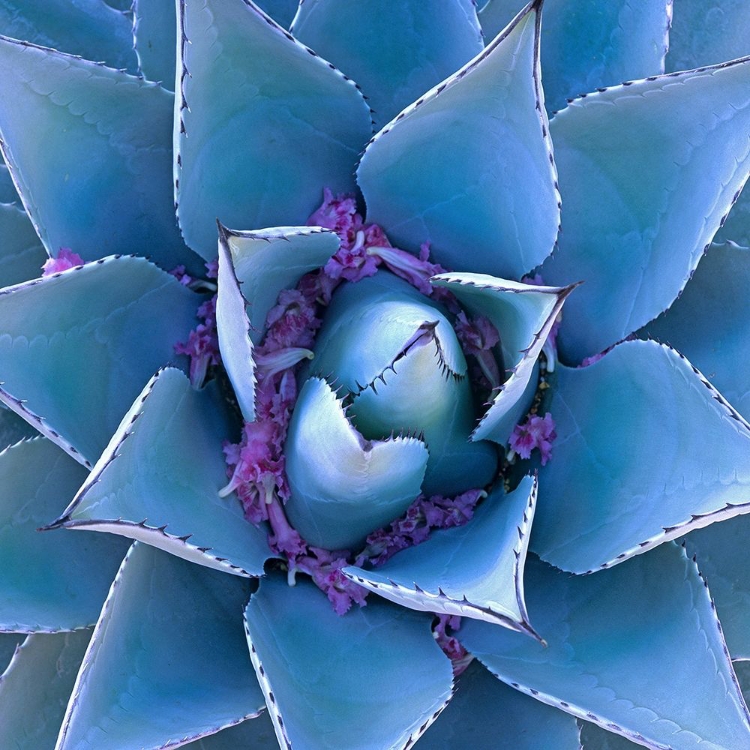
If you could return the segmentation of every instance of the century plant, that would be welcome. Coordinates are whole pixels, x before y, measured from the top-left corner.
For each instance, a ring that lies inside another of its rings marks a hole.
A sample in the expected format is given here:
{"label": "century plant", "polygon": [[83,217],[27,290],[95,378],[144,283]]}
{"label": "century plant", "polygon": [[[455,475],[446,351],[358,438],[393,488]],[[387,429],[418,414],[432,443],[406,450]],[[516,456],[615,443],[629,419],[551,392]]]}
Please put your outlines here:
{"label": "century plant", "polygon": [[0,747],[56,750],[172,748],[464,748],[737,750],[750,747],[750,717],[741,693],[750,651],[750,374],[750,199],[742,191],[750,166],[750,3],[740,0],[576,0],[491,0],[478,9],[472,0],[182,0],[47,0],[0,0],[0,399]]}

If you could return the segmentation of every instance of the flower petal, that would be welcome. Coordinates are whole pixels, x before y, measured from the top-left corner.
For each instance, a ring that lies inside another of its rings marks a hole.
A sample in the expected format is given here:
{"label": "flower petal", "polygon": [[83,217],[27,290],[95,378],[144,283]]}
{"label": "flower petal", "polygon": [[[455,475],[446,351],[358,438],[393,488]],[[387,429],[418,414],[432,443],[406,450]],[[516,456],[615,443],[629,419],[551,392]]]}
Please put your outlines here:
{"label": "flower petal", "polygon": [[679,353],[653,342],[633,341],[621,344],[594,365],[580,369],[560,368],[549,409],[556,423],[557,438],[552,459],[540,472],[540,499],[530,548],[551,564],[578,574],[609,566],[710,523],[750,511],[748,488],[750,484],[750,427]]}
{"label": "flower petal", "polygon": [[464,646],[504,682],[538,699],[649,747],[691,750],[701,747],[740,748],[750,744],[750,720],[739,690],[707,588],[694,565],[677,545],[669,544],[614,568],[584,577],[573,577],[530,558],[526,570],[527,599],[531,618],[547,642],[546,646],[507,630],[474,620],[465,620],[457,636]]}
{"label": "flower petal", "polygon": [[19,206],[0,203],[0,288],[38,277],[41,273],[41,267],[48,257],[25,211]]}
{"label": "flower petal", "polygon": [[335,614],[325,596],[308,580],[299,580],[295,587],[288,587],[284,578],[276,575],[264,578],[246,608],[246,623],[251,655],[281,746],[320,750],[359,747],[403,749],[418,739],[449,701],[452,683],[451,667],[432,637],[429,617],[372,598],[365,609],[355,608],[343,617]]}
{"label": "flower petal", "polygon": [[534,0],[507,30],[470,63],[407,108],[369,143],[356,176],[367,203],[367,220],[381,225],[393,243],[416,252],[422,243],[429,241],[434,260],[446,267],[516,278],[541,263],[553,249],[559,222],[559,196],[540,83],[538,62],[539,0]]}

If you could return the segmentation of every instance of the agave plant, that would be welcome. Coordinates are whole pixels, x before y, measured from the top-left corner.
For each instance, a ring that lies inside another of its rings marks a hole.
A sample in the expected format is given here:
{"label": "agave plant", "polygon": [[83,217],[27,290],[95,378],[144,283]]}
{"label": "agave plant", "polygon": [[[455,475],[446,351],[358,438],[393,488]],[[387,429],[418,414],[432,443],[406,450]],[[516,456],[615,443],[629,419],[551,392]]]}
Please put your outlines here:
{"label": "agave plant", "polygon": [[750,7],[739,0],[673,0],[650,0],[531,0],[490,0],[478,10],[473,0],[196,0],[115,2],[0,0],[0,286],[0,476],[2,480],[0,581],[0,747],[61,750],[164,748],[466,748],[750,748],[750,720],[741,689],[750,689],[749,551],[750,381],[742,363],[748,351],[749,199],[741,192],[750,170]]}

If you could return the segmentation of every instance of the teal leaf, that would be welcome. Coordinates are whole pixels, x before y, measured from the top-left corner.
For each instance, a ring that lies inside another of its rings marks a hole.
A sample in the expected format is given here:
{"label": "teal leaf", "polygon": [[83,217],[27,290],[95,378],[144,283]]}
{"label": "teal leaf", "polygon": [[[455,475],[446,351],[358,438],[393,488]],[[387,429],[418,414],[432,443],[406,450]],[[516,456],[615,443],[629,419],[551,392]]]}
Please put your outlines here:
{"label": "teal leaf", "polygon": [[125,13],[110,7],[101,0],[46,0],[41,4],[32,0],[0,0],[0,34],[82,57],[87,60],[103,63],[113,68],[125,69],[132,74],[138,73],[138,63],[133,48],[132,22]]}
{"label": "teal leaf", "polygon": [[446,267],[516,278],[543,262],[554,246],[559,220],[559,197],[539,75],[538,41],[539,25],[538,0],[534,0],[522,15],[479,56],[405,110],[369,143],[356,177],[366,200],[368,221],[381,224],[393,243],[414,251],[423,243],[430,242],[433,258]]}
{"label": "teal leaf", "polygon": [[1,675],[7,668],[18,647],[25,638],[25,634],[9,633],[0,633],[0,684],[2,683]]}
{"label": "teal leaf", "polygon": [[289,28],[300,4],[300,0],[259,0],[256,4],[260,9],[274,20],[278,24],[285,29]]}
{"label": "teal leaf", "polygon": [[291,493],[285,509],[293,526],[310,545],[330,549],[356,549],[363,545],[367,534],[385,525],[402,514],[420,493],[428,458],[424,443],[413,437],[397,437],[380,441],[365,440],[351,424],[336,394],[324,380],[310,377],[301,389],[289,427],[285,449],[286,471]]}
{"label": "teal leaf", "polygon": [[517,488],[506,496],[502,489],[493,491],[477,509],[471,521],[464,526],[434,531],[428,539],[420,545],[402,550],[387,562],[372,571],[352,566],[342,569],[345,576],[365,588],[391,601],[416,610],[469,617],[498,624],[538,638],[529,622],[524,601],[523,573],[528,545],[528,535],[533,517],[537,493],[536,479],[525,477]]}
{"label": "teal leaf", "polygon": [[750,296],[746,293],[750,282],[750,251],[730,245],[712,245],[699,264],[694,275],[682,294],[666,312],[645,327],[644,334],[670,345],[679,351],[708,378],[712,384],[746,419],[750,419],[750,376],[745,368],[737,364],[750,360],[750,332],[746,323],[750,318]]}
{"label": "teal leaf", "polygon": [[472,440],[492,440],[502,445],[506,444],[520,416],[516,408],[533,382],[537,360],[567,297],[575,287],[541,287],[475,274],[458,273],[438,275],[431,280],[434,285],[448,288],[459,300],[464,308],[474,316],[486,316],[501,334],[501,343],[506,380],[493,395],[490,406],[472,434]]}
{"label": "teal leaf", "polygon": [[130,550],[114,582],[78,676],[58,739],[58,750],[118,750],[122,748],[167,748],[195,740],[258,714],[264,701],[250,663],[242,629],[242,609],[249,595],[248,581],[184,561],[147,545],[135,544]]}
{"label": "teal leaf", "polygon": [[609,566],[710,523],[750,511],[747,488],[750,483],[750,427],[688,362],[673,350],[653,342],[631,341],[618,346],[597,363],[582,369],[560,368],[549,410],[555,420],[557,435],[552,459],[540,472],[540,498],[530,548],[551,564],[578,574]]}
{"label": "teal leaf", "polygon": [[10,173],[7,166],[0,157],[0,203],[9,203],[20,202],[20,199],[13,183]]}
{"label": "teal leaf", "polygon": [[268,313],[276,303],[279,294],[282,290],[294,287],[305,274],[322,267],[339,248],[340,243],[336,234],[330,230],[313,227],[278,227],[253,231],[241,231],[229,230],[222,227],[220,231],[220,242],[228,248],[237,278],[241,285],[242,293],[248,302],[251,327],[250,336],[255,344],[259,344],[265,332],[265,324]]}
{"label": "teal leaf", "polygon": [[34,437],[38,435],[35,429],[28,423],[2,404],[0,404],[0,451],[24,439]]}
{"label": "teal leaf", "polygon": [[0,679],[0,746],[17,750],[46,750],[54,747],[62,719],[82,660],[91,636],[91,630],[70,633],[30,635],[21,645],[10,666]]}
{"label": "teal leaf", "polygon": [[482,51],[484,46],[474,3],[470,0],[374,0],[354,3],[350,0],[306,0],[301,3],[290,30],[295,37],[358,82],[368,97],[377,128],[381,128],[412,102],[453,73]]}
{"label": "teal leaf", "polygon": [[429,617],[371,597],[364,609],[355,608],[344,616],[336,615],[326,597],[307,579],[299,579],[295,587],[289,587],[284,576],[264,577],[246,609],[246,626],[251,655],[281,746],[317,749],[407,747],[419,737],[449,701],[452,684],[452,669],[431,635]]}
{"label": "teal leaf", "polygon": [[55,257],[61,247],[69,247],[87,261],[113,254],[142,253],[168,270],[181,263],[199,269],[199,259],[184,246],[176,225],[170,176],[173,96],[156,85],[94,63],[35,46],[0,38],[0,67],[7,72],[0,80],[0,100],[13,106],[0,106],[0,129],[3,154],[11,170],[25,206],[49,254]]}
{"label": "teal leaf", "polygon": [[577,362],[621,340],[668,308],[681,291],[746,179],[750,163],[746,137],[750,126],[750,59],[723,66],[625,84],[579,99],[554,117],[551,127],[565,208],[558,250],[541,272],[550,283],[586,282],[567,304],[557,344],[564,360]]}
{"label": "teal leaf", "polygon": [[[671,14],[672,0],[545,0],[541,38],[542,77],[548,111],[554,111],[564,107],[567,99],[626,81],[663,73]],[[523,6],[523,0],[489,0],[478,14],[486,37],[491,38],[498,34]]]}
{"label": "teal leaf", "polygon": [[271,556],[264,527],[256,528],[244,518],[242,509],[236,497],[220,498],[219,491],[228,479],[221,443],[233,436],[234,421],[229,417],[227,405],[215,382],[199,392],[193,390],[186,376],[179,370],[167,368],[152,378],[123,421],[72,504],[57,523],[70,528],[111,532],[142,541],[195,563],[243,576],[262,575],[264,562]]}
{"label": "teal leaf", "polygon": [[643,745],[632,742],[624,737],[605,730],[590,722],[581,722],[581,732],[580,736],[581,750],[636,750]]}
{"label": "teal leaf", "polygon": [[455,694],[447,708],[419,741],[419,750],[453,750],[470,747],[474,750],[497,750],[499,741],[506,747],[516,750],[580,750],[578,727],[574,719],[507,686],[495,677],[475,660],[457,682]]}
{"label": "teal leaf", "polygon": [[532,621],[547,642],[545,646],[511,631],[474,620],[464,620],[458,636],[463,645],[504,682],[548,704],[654,749],[745,748],[750,742],[750,720],[740,694],[708,591],[694,564],[676,544],[668,544],[612,569],[576,578],[530,558],[526,568],[527,603]]}
{"label": "teal leaf", "polygon": [[25,632],[45,632],[68,631],[94,625],[110,585],[125,552],[120,540],[88,533],[77,535],[61,531],[40,533],[39,528],[56,516],[86,478],[85,469],[50,442],[41,438],[13,446],[0,453],[0,481],[3,491],[0,507],[0,588],[3,594],[0,600],[0,631]]}
{"label": "teal leaf", "polygon": [[0,288],[38,277],[41,273],[41,267],[48,257],[26,213],[20,206],[0,203]]}
{"label": "teal leaf", "polygon": [[134,22],[132,28],[132,33],[141,73],[149,80],[160,82],[163,87],[171,91],[175,86],[175,59],[177,23],[175,3],[162,0],[134,0],[133,5]]}
{"label": "teal leaf", "polygon": [[714,242],[721,243],[730,241],[744,248],[750,248],[750,190],[743,189],[736,197],[734,204],[724,219],[724,223],[714,237]]}
{"label": "teal leaf", "polygon": [[744,515],[691,532],[684,540],[688,555],[696,555],[698,564],[709,585],[723,629],[729,651],[733,659],[750,660],[750,583],[747,575],[750,565],[750,516]]}
{"label": "teal leaf", "polygon": [[184,746],[186,749],[195,750],[236,750],[243,748],[254,750],[278,750],[279,746],[277,742],[273,725],[267,711],[265,711],[258,717],[250,719]]}
{"label": "teal leaf", "polygon": [[744,661],[738,661],[733,664],[742,691],[746,701],[750,701],[750,662]]}
{"label": "teal leaf", "polygon": [[204,3],[182,0],[181,5],[182,40],[178,62],[182,80],[176,101],[175,138],[177,153],[175,171],[178,219],[188,245],[208,259],[216,256],[216,218],[226,225],[256,229],[270,226],[303,224],[319,204],[322,187],[330,187],[334,193],[353,190],[353,173],[358,153],[372,132],[369,109],[355,83],[299,43],[248,0],[208,0]]}
{"label": "teal leaf", "polygon": [[195,322],[195,311],[200,298],[172,277],[141,258],[113,257],[0,291],[0,400],[88,467],[101,453],[138,393],[157,369],[175,357],[173,345],[186,339]]}

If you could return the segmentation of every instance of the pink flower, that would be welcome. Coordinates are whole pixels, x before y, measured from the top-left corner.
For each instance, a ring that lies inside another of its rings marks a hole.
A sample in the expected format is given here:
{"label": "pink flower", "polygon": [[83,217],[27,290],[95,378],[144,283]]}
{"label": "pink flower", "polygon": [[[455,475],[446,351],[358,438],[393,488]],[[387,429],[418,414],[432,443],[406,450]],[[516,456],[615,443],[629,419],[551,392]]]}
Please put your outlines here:
{"label": "pink flower", "polygon": [[543,418],[536,415],[529,416],[525,422],[516,426],[511,435],[509,444],[511,449],[523,459],[528,459],[534,449],[539,449],[541,456],[541,462],[542,466],[546,465],[551,456],[552,442],[556,439],[555,424],[550,413],[546,413]]}
{"label": "pink flower", "polygon": [[75,253],[69,248],[61,247],[55,259],[50,258],[42,265],[42,276],[46,277],[84,264],[84,260],[79,255]]}

